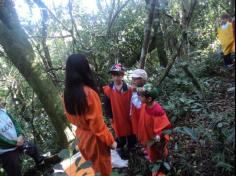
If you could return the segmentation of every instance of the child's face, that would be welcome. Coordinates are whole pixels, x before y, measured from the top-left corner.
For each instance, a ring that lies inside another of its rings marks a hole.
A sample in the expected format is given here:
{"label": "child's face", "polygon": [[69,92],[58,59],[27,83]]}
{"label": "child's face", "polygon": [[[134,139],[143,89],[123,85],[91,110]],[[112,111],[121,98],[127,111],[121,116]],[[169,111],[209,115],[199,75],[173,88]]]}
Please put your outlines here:
{"label": "child's face", "polygon": [[141,95],[141,102],[143,103],[147,103],[147,98],[145,96]]}
{"label": "child's face", "polygon": [[229,20],[226,18],[222,18],[221,21],[222,26],[223,25],[227,23]]}
{"label": "child's face", "polygon": [[143,93],[142,92],[140,98],[141,96],[141,102],[147,104],[147,105],[151,105],[153,103],[153,99],[150,97],[145,97]]}
{"label": "child's face", "polygon": [[123,78],[124,76],[124,74],[120,72],[113,72],[112,75],[112,79],[115,83],[119,84],[122,83]]}
{"label": "child's face", "polygon": [[141,78],[132,78],[132,84],[137,87],[142,87],[145,83],[145,81]]}

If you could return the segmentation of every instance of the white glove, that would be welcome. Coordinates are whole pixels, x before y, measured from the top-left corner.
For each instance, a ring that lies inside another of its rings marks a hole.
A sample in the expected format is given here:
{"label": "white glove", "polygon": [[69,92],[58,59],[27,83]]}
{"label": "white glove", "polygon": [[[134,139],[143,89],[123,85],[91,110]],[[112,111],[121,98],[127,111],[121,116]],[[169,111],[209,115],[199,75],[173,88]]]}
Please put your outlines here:
{"label": "white glove", "polygon": [[156,135],[154,139],[156,142],[160,142],[160,136],[158,135]]}
{"label": "white glove", "polygon": [[117,142],[113,142],[112,147],[111,145],[111,149],[116,149],[117,147]]}

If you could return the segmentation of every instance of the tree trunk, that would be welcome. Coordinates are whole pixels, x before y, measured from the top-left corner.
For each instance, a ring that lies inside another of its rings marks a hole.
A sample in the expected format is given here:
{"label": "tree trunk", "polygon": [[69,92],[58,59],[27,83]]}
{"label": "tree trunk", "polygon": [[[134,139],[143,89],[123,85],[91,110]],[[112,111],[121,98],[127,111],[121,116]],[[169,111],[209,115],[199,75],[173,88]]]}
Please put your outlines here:
{"label": "tree trunk", "polygon": [[22,28],[19,21],[11,0],[5,0],[3,5],[0,8],[0,43],[7,55],[11,61],[23,76],[36,93],[38,97],[54,126],[58,136],[57,142],[60,147],[68,147],[68,142],[64,130],[66,127],[66,122],[63,111],[58,91],[52,82],[47,76],[47,74],[42,72],[42,66],[35,58],[34,52],[32,47],[28,40],[25,32]]}
{"label": "tree trunk", "polygon": [[189,69],[187,64],[186,64],[182,66],[182,68],[188,77],[192,79],[191,80],[193,84],[197,89],[198,90],[202,92],[202,87],[200,83],[196,77],[194,75]]}
{"label": "tree trunk", "polygon": [[231,0],[231,16],[235,16],[235,0]]}
{"label": "tree trunk", "polygon": [[[157,85],[157,86],[161,86],[160,85],[168,75],[178,56],[182,55],[180,54],[183,47],[185,40],[185,36],[183,36],[187,33],[186,32],[184,29],[182,32],[182,38],[179,46],[176,53],[173,57],[171,63],[170,62],[166,69],[166,70],[162,75],[160,79],[158,80]],[[188,24],[189,25],[193,15],[194,10],[197,4],[197,0],[193,0],[192,2],[191,0],[191,7],[189,8],[189,12],[187,17],[186,15],[186,19],[185,24],[187,29],[188,28]]]}
{"label": "tree trunk", "polygon": [[[155,38],[155,46],[157,50],[159,60],[160,64],[160,66],[162,66],[166,68],[168,64],[168,60],[167,55],[165,49],[165,44],[163,32],[161,29],[160,18],[160,13],[158,9],[156,9],[155,12],[155,18],[154,22],[155,21],[153,25]],[[157,2],[157,7],[161,6],[160,5],[160,3],[158,0]]]}
{"label": "tree trunk", "polygon": [[157,35],[156,46],[159,60],[160,64],[160,66],[164,67],[165,68],[166,68],[168,64],[168,60],[167,55],[165,50],[164,39],[163,32],[161,30],[155,35]]}
{"label": "tree trunk", "polygon": [[147,55],[150,42],[151,30],[152,30],[154,15],[156,4],[157,0],[151,0],[150,3],[151,8],[150,9],[148,16],[148,19],[147,19],[144,31],[144,39],[142,47],[141,55],[140,60],[140,67],[142,70],[145,66],[146,60],[146,55]]}

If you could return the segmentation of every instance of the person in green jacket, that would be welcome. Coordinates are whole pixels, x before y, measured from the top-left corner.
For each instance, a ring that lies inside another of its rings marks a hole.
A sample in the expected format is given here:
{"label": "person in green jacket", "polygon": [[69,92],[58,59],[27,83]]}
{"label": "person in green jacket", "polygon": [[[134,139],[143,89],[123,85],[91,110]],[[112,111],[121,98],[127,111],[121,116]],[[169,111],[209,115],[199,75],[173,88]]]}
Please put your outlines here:
{"label": "person in green jacket", "polygon": [[19,155],[24,152],[26,154],[32,157],[36,163],[37,166],[40,163],[44,160],[44,157],[39,155],[39,154],[38,150],[36,146],[28,142],[24,139],[24,136],[22,130],[19,125],[13,117],[9,114],[6,111],[3,107],[0,101],[0,163],[7,174],[7,176],[21,176],[20,160]]}
{"label": "person in green jacket", "polygon": [[8,176],[21,176],[21,170],[20,165],[19,152],[16,148],[23,146],[24,142],[24,138],[21,130],[16,122],[13,118],[8,115],[4,109],[0,107],[0,162],[1,164]]}

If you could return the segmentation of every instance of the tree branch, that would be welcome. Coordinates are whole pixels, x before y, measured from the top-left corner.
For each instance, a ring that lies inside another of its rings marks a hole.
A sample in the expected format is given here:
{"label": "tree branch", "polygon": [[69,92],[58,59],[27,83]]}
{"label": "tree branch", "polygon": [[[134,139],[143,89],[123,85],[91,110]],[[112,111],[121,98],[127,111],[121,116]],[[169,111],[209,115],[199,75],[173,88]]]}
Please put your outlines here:
{"label": "tree branch", "polygon": [[[73,11],[72,0],[69,0],[68,5],[69,12],[72,24],[71,32],[72,34],[73,42],[74,46],[76,46],[77,41],[75,37],[74,36],[74,30],[76,34],[76,38],[77,37],[81,36],[79,34],[79,30],[78,32],[77,26],[75,20],[73,16]],[[73,47],[73,51],[77,48]]]}
{"label": "tree branch", "polygon": [[98,9],[101,11],[103,10],[103,8],[101,4],[101,1],[100,0],[96,0],[96,4]]}
{"label": "tree branch", "polygon": [[[67,120],[66,122],[61,105],[61,101],[59,97],[59,90],[53,85],[52,81],[45,76],[42,71],[42,66],[35,61],[35,56],[31,43],[26,39],[28,38],[20,23],[14,7],[11,3],[11,0],[5,0],[6,4],[4,4],[4,7],[0,7],[0,11],[2,12],[4,16],[11,14],[7,20],[9,20],[10,28],[5,25],[0,20],[0,44],[4,49],[10,60],[19,71],[33,89],[34,90],[48,115],[55,129],[58,134],[57,139],[58,146],[63,148],[68,146],[67,135],[63,132],[67,125]],[[2,8],[6,8],[3,13]]]}
{"label": "tree branch", "polygon": [[[160,85],[168,75],[178,56],[179,56],[185,41],[184,40],[184,35],[186,32],[185,30],[183,31],[181,36],[182,36],[181,42],[177,50],[177,52],[172,58],[172,62],[168,65],[166,70],[165,72],[158,81],[157,84],[158,88]],[[186,26],[187,28],[190,23],[193,13],[197,3],[197,0],[192,0],[195,2],[193,2],[187,17],[186,20],[187,18],[186,22]]]}
{"label": "tree branch", "polygon": [[175,55],[174,54],[171,60],[171,62],[167,67],[165,72],[158,81],[157,83],[157,87],[161,86],[160,85],[168,75],[170,71],[176,60],[180,54],[184,41],[185,40],[182,40],[179,46]]}
{"label": "tree branch", "polygon": [[[55,39],[68,38],[72,38],[72,36],[70,35],[65,35],[63,36],[49,36],[46,38],[51,39]],[[40,39],[44,37],[42,36],[34,36],[32,35],[27,38],[40,38]]]}
{"label": "tree branch", "polygon": [[202,88],[201,85],[197,79],[189,69],[187,64],[185,65],[183,65],[182,68],[188,77],[191,78],[193,84],[197,89],[198,90],[202,92]]}
{"label": "tree branch", "polygon": [[111,29],[115,22],[115,21],[118,17],[121,11],[123,10],[130,0],[126,0],[126,1],[122,6],[118,7],[118,8],[114,15],[111,15],[114,13],[110,13],[110,20],[108,24],[107,36],[109,36],[111,32]]}
{"label": "tree branch", "polygon": [[180,24],[180,22],[175,19],[174,18],[174,17],[169,14],[167,14],[167,13],[162,11],[161,13],[165,16],[172,20],[174,22],[172,23]]}
{"label": "tree branch", "polygon": [[72,32],[56,17],[56,15],[54,15],[52,11],[40,0],[34,0],[35,3],[41,8],[42,8],[46,9],[53,18],[63,27],[63,29],[70,33]]}
{"label": "tree branch", "polygon": [[153,24],[154,14],[157,1],[158,0],[151,0],[150,4],[151,6],[151,8],[148,14],[148,16],[145,27],[144,32],[144,39],[141,53],[140,62],[139,60],[140,64],[140,68],[142,68],[142,70],[145,66],[146,59],[146,55],[147,55],[150,42],[151,32]]}

